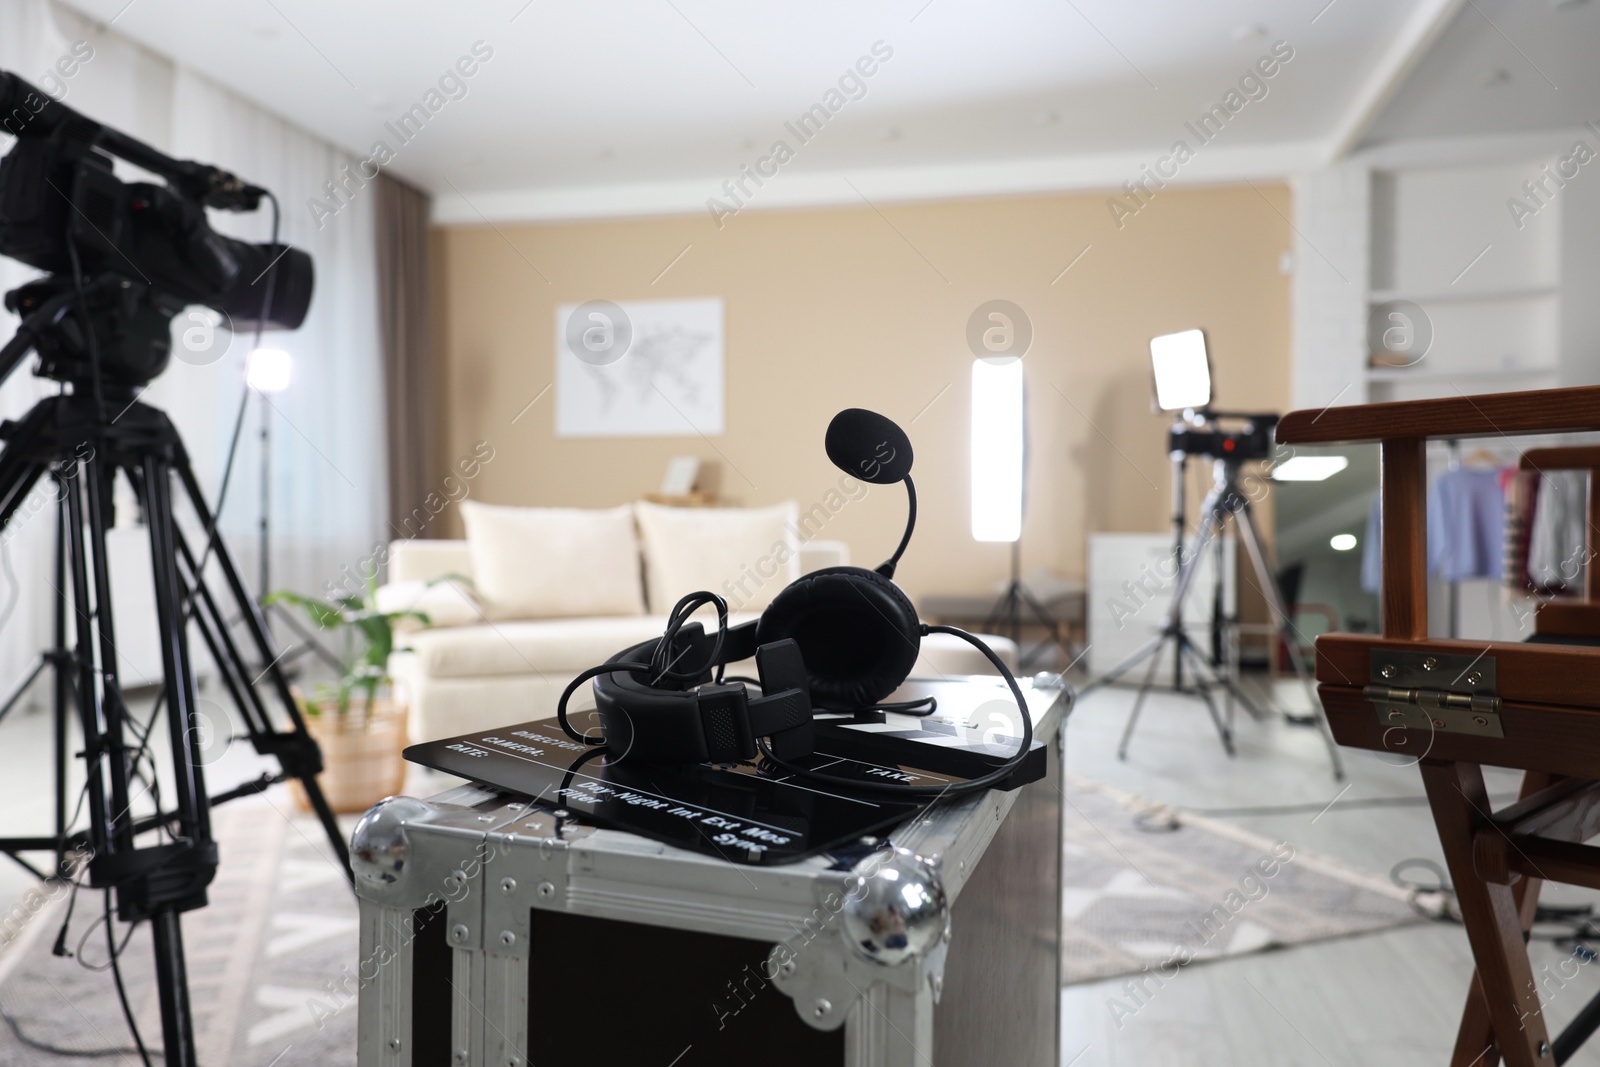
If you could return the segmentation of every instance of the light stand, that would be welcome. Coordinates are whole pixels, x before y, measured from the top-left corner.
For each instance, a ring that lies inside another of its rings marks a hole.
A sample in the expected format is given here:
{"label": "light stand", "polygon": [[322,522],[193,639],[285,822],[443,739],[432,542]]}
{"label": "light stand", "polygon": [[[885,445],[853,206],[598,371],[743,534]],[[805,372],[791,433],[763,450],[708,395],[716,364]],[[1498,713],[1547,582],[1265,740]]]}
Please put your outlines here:
{"label": "light stand", "polygon": [[[1208,549],[1216,549],[1229,518],[1233,520],[1244,543],[1260,589],[1267,602],[1277,633],[1284,639],[1296,674],[1305,690],[1337,779],[1344,778],[1342,760],[1306,667],[1274,574],[1269,568],[1250,498],[1238,488],[1241,465],[1253,456],[1248,449],[1219,450],[1213,457],[1213,486],[1204,501],[1195,533],[1184,543],[1184,475],[1189,451],[1176,446],[1173,450],[1173,517],[1178,564],[1177,583],[1168,612],[1157,635],[1081,692],[1112,683],[1141,663],[1149,662],[1117,750],[1124,760],[1141,710],[1152,687],[1163,650],[1171,643],[1174,669],[1172,692],[1199,697],[1205,704],[1228,756],[1234,755],[1233,733],[1234,703],[1242,704],[1254,717],[1263,718],[1263,712],[1242,692],[1230,671],[1199,651],[1187,630],[1183,612],[1201,560]],[[1185,687],[1182,671],[1187,660],[1196,678],[1193,687]],[[1220,688],[1226,696],[1225,711],[1219,711],[1212,692]],[[1191,443],[1185,430],[1173,430],[1174,445]],[[1227,436],[1211,430],[1204,437],[1226,442]],[[1276,418],[1267,416],[1268,438]]]}
{"label": "light stand", "polygon": [[271,591],[270,572],[271,439],[270,428],[272,409],[270,395],[284,391],[290,383],[292,363],[289,353],[281,349],[257,348],[248,355],[246,366],[247,386],[256,392],[259,403],[260,481],[259,494],[258,549],[258,595],[264,597]]}
{"label": "light stand", "polygon": [[[1206,705],[1227,754],[1233,756],[1234,704],[1241,704],[1258,720],[1266,716],[1237,685],[1237,621],[1223,613],[1223,529],[1229,518],[1235,519],[1278,634],[1283,638],[1327,748],[1336,780],[1344,777],[1341,757],[1303,661],[1276,577],[1268,567],[1249,497],[1238,490],[1239,473],[1244,463],[1271,457],[1277,415],[1234,415],[1211,411],[1212,383],[1207,342],[1203,329],[1188,329],[1150,339],[1155,409],[1183,415],[1169,431],[1169,452],[1172,462],[1172,521],[1178,584],[1158,635],[1080,692],[1109,684],[1141,662],[1150,661],[1118,747],[1119,758],[1125,759],[1132,733],[1152,685],[1163,647],[1172,642],[1174,693],[1198,696]],[[1209,547],[1217,553],[1212,619],[1213,643],[1210,659],[1200,653],[1186,631],[1183,610],[1201,559]],[[1187,546],[1185,540],[1187,458],[1192,455],[1213,459],[1213,486],[1202,505],[1198,528]],[[1194,671],[1194,688],[1184,686],[1183,670],[1186,659]],[[1211,692],[1220,687],[1226,696],[1225,714],[1218,709]],[[1243,429],[1222,430],[1218,419],[1243,420]],[[1304,721],[1285,715],[1287,722]]]}
{"label": "light stand", "polygon": [[1020,542],[1025,493],[1026,435],[1025,380],[1020,356],[981,356],[972,366],[971,480],[972,488],[971,530],[975,541],[1010,543],[1010,581],[985,619],[983,630],[1006,634],[1018,647],[1019,667],[1026,666],[1047,647],[1043,641],[1030,653],[1023,653],[1021,635],[1025,612],[1049,631],[1053,643],[1059,648],[1060,627],[1043,604],[1021,583]]}
{"label": "light stand", "polygon": [[265,597],[271,592],[270,573],[270,529],[271,477],[270,402],[265,392],[258,390],[258,404],[260,415],[259,439],[261,455],[260,462],[258,549],[258,596]]}
{"label": "light stand", "polygon": [[1021,637],[1024,612],[1032,616],[1034,621],[1049,631],[1051,643],[1058,648],[1060,644],[1060,626],[1047,609],[1022,583],[1020,573],[1020,539],[1011,542],[1011,554],[1010,581],[982,624],[984,632],[1007,635],[1018,647],[1018,669],[1026,667],[1048,647],[1043,641],[1030,652],[1024,652]]}
{"label": "light stand", "polygon": [[[250,353],[246,366],[246,383],[257,395],[259,411],[260,473],[258,535],[258,597],[265,599],[271,591],[270,529],[271,485],[271,416],[274,410],[270,397],[287,389],[292,379],[292,359],[288,352],[280,349],[258,348]],[[281,655],[280,663],[286,669],[310,652],[335,671],[342,672],[343,667],[338,657],[328,649],[319,636],[302,625],[294,615],[283,610],[281,604],[273,603],[264,608],[264,615],[286,625],[299,640]]]}
{"label": "light stand", "polygon": [[13,851],[3,853],[43,882],[64,877],[68,871],[67,855],[72,844],[67,796],[69,747],[69,709],[72,698],[72,677],[75,661],[67,643],[67,544],[63,519],[65,486],[58,480],[54,480],[59,502],[56,509],[53,570],[55,594],[53,599],[52,648],[41,653],[27,676],[14,688],[0,708],[0,721],[4,720],[21,701],[41,674],[49,669],[53,682],[53,760],[55,803],[54,832],[52,837],[37,839],[31,843],[36,849],[52,851],[56,860],[49,874]]}

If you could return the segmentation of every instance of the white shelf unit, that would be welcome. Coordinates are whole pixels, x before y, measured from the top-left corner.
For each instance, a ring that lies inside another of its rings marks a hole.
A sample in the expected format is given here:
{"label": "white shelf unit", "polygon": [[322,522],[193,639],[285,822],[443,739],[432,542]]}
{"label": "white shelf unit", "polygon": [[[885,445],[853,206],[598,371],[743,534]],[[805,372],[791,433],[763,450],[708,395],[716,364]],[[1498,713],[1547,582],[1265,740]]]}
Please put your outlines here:
{"label": "white shelf unit", "polygon": [[1557,386],[1562,383],[1561,348],[1562,199],[1558,196],[1518,223],[1506,203],[1512,197],[1526,197],[1522,184],[1539,173],[1546,160],[1533,160],[1437,168],[1375,169],[1371,172],[1369,264],[1366,309],[1369,319],[1384,317],[1386,304],[1401,300],[1420,308],[1432,339],[1425,355],[1407,367],[1380,366],[1369,339],[1363,376],[1368,401],[1400,400]]}

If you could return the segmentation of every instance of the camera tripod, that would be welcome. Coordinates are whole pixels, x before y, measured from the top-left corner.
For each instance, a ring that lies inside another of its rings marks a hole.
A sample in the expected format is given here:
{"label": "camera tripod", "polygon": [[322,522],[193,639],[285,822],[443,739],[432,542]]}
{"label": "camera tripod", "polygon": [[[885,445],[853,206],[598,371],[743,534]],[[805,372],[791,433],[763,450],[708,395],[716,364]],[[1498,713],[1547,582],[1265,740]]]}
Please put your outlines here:
{"label": "camera tripod", "polygon": [[[177,430],[163,411],[122,397],[108,407],[128,406],[113,419],[84,386],[40,401],[27,415],[0,428],[0,536],[42,478],[49,478],[56,492],[54,648],[35,666],[30,682],[49,667],[54,673],[55,828],[52,836],[0,838],[0,851],[40,873],[17,853],[47,851],[55,854],[57,877],[65,874],[68,852],[88,849],[88,888],[114,889],[120,921],[151,921],[166,1063],[171,1067],[194,1067],[196,1060],[180,915],[204,905],[219,859],[210,821],[211,805],[263,790],[290,777],[299,780],[348,877],[348,850],[315,776],[323,767],[279,664],[264,617],[248,593],[208,509]],[[135,490],[149,533],[163,676],[157,708],[141,737],[124,698],[114,631],[106,532],[111,523],[113,481],[120,470]],[[189,639],[191,622],[210,655],[257,752],[275,758],[282,769],[212,798],[205,785],[206,724],[198,714]],[[141,760],[153,764],[154,715],[165,712],[175,796],[171,808],[138,817],[134,813]],[[83,739],[88,828],[71,833],[66,781],[69,703],[75,707]],[[262,667],[249,667],[220,601],[203,579],[208,563],[215,564],[244,634],[246,647]],[[199,516],[205,534],[198,555],[174,519],[174,482]],[[258,683],[264,682],[287,716],[288,729],[277,728]],[[141,844],[136,839],[161,830],[163,843]],[[4,354],[27,343],[21,330]]]}
{"label": "camera tripod", "polygon": [[[1225,623],[1222,605],[1222,532],[1230,517],[1235,521],[1274,623],[1275,633],[1282,638],[1296,674],[1310,701],[1311,715],[1324,740],[1336,780],[1344,777],[1342,760],[1306,666],[1275,575],[1268,566],[1250,498],[1238,486],[1243,460],[1231,457],[1213,457],[1213,484],[1202,505],[1197,530],[1185,543],[1186,506],[1184,488],[1187,452],[1173,451],[1173,520],[1177,575],[1171,603],[1157,635],[1084,689],[1082,693],[1112,683],[1141,663],[1149,661],[1119,744],[1118,757],[1124,760],[1141,711],[1152,688],[1164,649],[1171,645],[1174,693],[1199,697],[1204,702],[1228,756],[1234,756],[1233,726],[1235,705],[1242,705],[1256,720],[1263,720],[1266,713],[1239,688],[1231,664],[1224,664],[1220,648],[1213,647],[1211,657],[1202,654],[1187,629],[1183,610],[1194,585],[1199,563],[1209,549],[1217,553],[1213,607],[1213,637],[1220,635],[1220,624]],[[1195,681],[1192,689],[1184,684],[1184,663],[1191,665]],[[1224,714],[1213,697],[1213,689],[1222,689],[1226,698]]]}

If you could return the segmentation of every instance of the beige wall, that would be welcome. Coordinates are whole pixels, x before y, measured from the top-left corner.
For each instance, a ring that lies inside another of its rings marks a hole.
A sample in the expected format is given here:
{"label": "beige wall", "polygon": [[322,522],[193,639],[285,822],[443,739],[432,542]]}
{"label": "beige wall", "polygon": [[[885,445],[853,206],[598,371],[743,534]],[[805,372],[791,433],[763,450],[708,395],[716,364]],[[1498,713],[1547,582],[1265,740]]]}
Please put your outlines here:
{"label": "beige wall", "polygon": [[[656,488],[668,457],[691,452],[718,466],[724,494],[745,505],[796,499],[804,510],[839,482],[821,447],[831,414],[848,405],[877,409],[907,426],[915,446],[922,521],[898,577],[915,597],[931,592],[983,592],[1008,572],[1007,546],[976,543],[969,537],[967,447],[970,354],[963,337],[968,316],[983,300],[1007,298],[1027,310],[1036,331],[1027,364],[1032,451],[1022,563],[1082,576],[1089,532],[1165,530],[1169,490],[1162,417],[1150,413],[1147,342],[1152,335],[1200,325],[1209,332],[1218,403],[1230,409],[1282,410],[1289,395],[1289,289],[1278,263],[1291,244],[1288,189],[1274,186],[1165,192],[1118,231],[1101,195],[1064,196],[740,215],[718,231],[708,217],[442,229],[434,245],[440,290],[441,473],[485,439],[497,453],[470,487],[473,498],[495,503],[610,506]],[[727,433],[717,438],[556,439],[553,389],[513,424],[513,418],[553,380],[554,308],[562,302],[720,296],[726,301]],[[872,566],[892,549],[904,517],[900,490],[874,488],[866,498],[846,504],[821,535],[849,541],[856,562]],[[439,534],[460,536],[454,508]],[[1052,281],[1087,244],[1093,246],[1064,276]],[[689,252],[657,280],[686,244]]]}

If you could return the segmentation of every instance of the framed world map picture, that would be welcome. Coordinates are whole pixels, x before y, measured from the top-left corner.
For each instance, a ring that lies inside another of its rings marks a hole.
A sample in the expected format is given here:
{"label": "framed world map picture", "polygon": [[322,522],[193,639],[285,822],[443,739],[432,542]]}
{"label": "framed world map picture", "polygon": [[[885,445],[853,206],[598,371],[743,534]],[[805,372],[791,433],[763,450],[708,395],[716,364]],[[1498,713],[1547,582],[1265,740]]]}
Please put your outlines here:
{"label": "framed world map picture", "polygon": [[712,436],[724,433],[724,303],[718,298],[613,303],[601,300],[557,307],[555,319],[556,367],[556,432],[559,437],[648,436]]}

